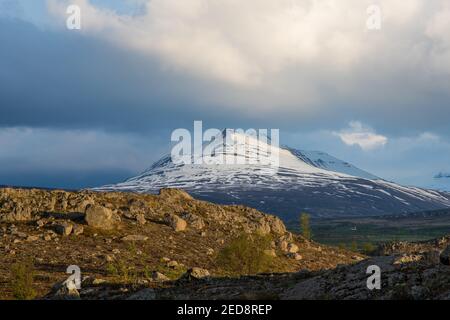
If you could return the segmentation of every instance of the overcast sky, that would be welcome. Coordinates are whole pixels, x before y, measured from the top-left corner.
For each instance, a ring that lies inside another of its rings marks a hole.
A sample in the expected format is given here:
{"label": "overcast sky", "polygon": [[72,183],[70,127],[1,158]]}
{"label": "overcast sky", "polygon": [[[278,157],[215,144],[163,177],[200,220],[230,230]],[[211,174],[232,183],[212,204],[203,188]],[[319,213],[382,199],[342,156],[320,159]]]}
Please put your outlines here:
{"label": "overcast sky", "polygon": [[[435,173],[450,170],[450,2],[446,0],[314,0],[132,0],[124,1],[90,0],[0,0],[0,184],[77,188],[116,182],[139,172],[170,150],[170,132],[179,127],[191,129],[195,120],[203,120],[204,128],[279,128],[281,142],[292,147],[324,151],[384,178],[406,184],[429,185]],[[81,9],[81,30],[69,30],[66,26],[68,4],[77,4]],[[374,16],[366,10],[374,3],[381,9],[381,30],[368,30],[366,21]]]}

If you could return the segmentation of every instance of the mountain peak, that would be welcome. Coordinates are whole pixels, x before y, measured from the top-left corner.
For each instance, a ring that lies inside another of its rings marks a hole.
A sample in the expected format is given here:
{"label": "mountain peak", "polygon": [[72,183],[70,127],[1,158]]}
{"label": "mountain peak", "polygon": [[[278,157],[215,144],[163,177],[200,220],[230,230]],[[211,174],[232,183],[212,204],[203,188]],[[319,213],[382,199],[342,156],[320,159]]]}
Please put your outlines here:
{"label": "mountain peak", "polygon": [[[222,141],[211,141],[203,146],[208,152],[207,161],[181,164],[175,163],[170,155],[166,155],[141,174],[121,183],[93,189],[99,191],[128,191],[146,193],[156,193],[162,188],[178,188],[183,189],[200,199],[223,204],[244,204],[263,211],[276,214],[285,219],[297,219],[298,214],[303,211],[320,216],[376,215],[420,211],[446,208],[450,206],[450,195],[441,192],[411,187],[406,187],[385,181],[346,162],[333,157],[324,152],[302,151],[287,147],[273,147],[279,154],[279,161],[277,166],[259,161],[252,161],[264,151],[259,139],[253,139],[251,135],[224,129],[226,136],[232,138],[233,144],[227,144]],[[214,162],[222,156],[233,156],[235,163],[222,163]]]}

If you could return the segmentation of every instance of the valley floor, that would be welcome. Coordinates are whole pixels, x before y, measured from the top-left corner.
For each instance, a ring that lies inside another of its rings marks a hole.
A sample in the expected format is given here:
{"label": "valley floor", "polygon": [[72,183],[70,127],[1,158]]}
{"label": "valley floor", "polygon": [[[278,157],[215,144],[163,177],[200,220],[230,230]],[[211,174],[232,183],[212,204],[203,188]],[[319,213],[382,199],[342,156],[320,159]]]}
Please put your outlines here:
{"label": "valley floor", "polygon": [[[381,243],[389,241],[423,241],[438,238],[446,235],[450,233],[450,210],[436,210],[438,211],[425,212],[410,214],[367,217],[357,217],[314,219],[311,222],[311,227],[314,240],[321,243],[350,248],[354,250],[363,250],[367,245],[371,245],[375,246]],[[288,228],[296,232],[299,231],[298,221],[293,221],[287,224]]]}

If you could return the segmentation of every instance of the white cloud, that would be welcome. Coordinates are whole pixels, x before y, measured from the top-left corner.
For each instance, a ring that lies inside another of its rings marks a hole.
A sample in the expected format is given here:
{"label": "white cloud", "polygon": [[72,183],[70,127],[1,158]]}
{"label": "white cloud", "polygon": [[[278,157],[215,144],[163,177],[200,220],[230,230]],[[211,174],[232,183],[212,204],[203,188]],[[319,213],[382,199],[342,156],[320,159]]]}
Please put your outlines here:
{"label": "white cloud", "polygon": [[[172,80],[162,91],[170,91],[187,105],[194,105],[206,113],[220,109],[225,115],[235,111],[241,118],[286,122],[291,121],[298,125],[330,126],[327,120],[346,121],[355,118],[393,128],[416,128],[421,131],[446,129],[444,121],[450,114],[450,108],[442,108],[450,99],[450,33],[446,32],[450,13],[448,0],[411,0],[407,1],[377,0],[383,14],[381,31],[370,31],[366,29],[367,7],[375,1],[369,0],[182,0],[142,0],[144,9],[135,15],[117,12],[87,0],[47,0],[53,23],[65,32],[80,32],[65,30],[66,6],[73,3],[80,5],[82,10],[82,35],[106,41],[126,53],[125,59],[139,61],[144,83],[154,83],[160,76],[159,71]],[[122,71],[118,77],[126,79],[127,74]],[[267,126],[280,127],[279,123]]]}
{"label": "white cloud", "polygon": [[371,150],[382,147],[388,142],[388,138],[382,135],[375,133],[373,129],[364,125],[361,122],[355,121],[349,123],[349,128],[338,132],[334,132],[334,135],[338,136],[344,143],[351,146],[356,145],[362,149],[366,151]]}
{"label": "white cloud", "polygon": [[[371,2],[358,0],[321,0],[317,1],[301,0],[248,0],[244,1],[232,0],[154,0],[146,2],[146,14],[134,16],[119,15],[113,11],[97,7],[86,0],[70,0],[82,7],[83,27],[85,33],[108,39],[123,47],[159,57],[167,65],[186,72],[241,86],[252,86],[270,82],[276,74],[296,67],[300,72],[303,68],[318,67],[317,71],[326,70],[331,73],[355,71],[363,66],[365,60],[376,59],[380,62],[386,58],[400,69],[405,65],[411,67],[418,63],[438,62],[450,67],[450,62],[444,60],[450,53],[448,31],[448,5],[446,0],[435,0],[430,6],[427,0],[411,0],[399,3],[389,0],[378,0],[384,15],[382,30],[376,35],[370,33],[365,27],[367,16],[366,9]],[[68,2],[64,0],[48,0],[50,10],[60,18],[65,18],[64,9]],[[437,42],[431,49],[420,47],[421,43],[431,40]],[[405,58],[405,53],[418,52],[416,57],[413,53]]]}

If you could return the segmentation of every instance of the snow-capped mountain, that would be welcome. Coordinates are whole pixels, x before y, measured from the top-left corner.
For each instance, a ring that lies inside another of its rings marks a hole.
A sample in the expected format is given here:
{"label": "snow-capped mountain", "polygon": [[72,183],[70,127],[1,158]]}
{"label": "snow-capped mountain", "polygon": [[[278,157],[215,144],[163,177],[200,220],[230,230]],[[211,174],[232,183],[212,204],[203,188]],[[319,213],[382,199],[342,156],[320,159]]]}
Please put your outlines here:
{"label": "snow-capped mountain", "polygon": [[433,177],[433,180],[429,187],[433,189],[450,192],[450,173],[446,172],[441,172],[439,173]]}
{"label": "snow-capped mountain", "polygon": [[[287,220],[296,219],[300,212],[305,211],[316,216],[338,216],[386,214],[430,210],[450,207],[450,194],[418,188],[401,186],[378,178],[343,161],[339,160],[324,153],[300,151],[285,147],[278,148],[244,135],[224,130],[221,137],[234,143],[207,144],[203,148],[209,148],[211,152],[205,157],[203,163],[195,164],[197,157],[192,155],[190,163],[180,163],[170,155],[166,155],[141,174],[118,184],[108,185],[93,189],[99,191],[128,191],[146,193],[157,193],[162,187],[181,188],[198,198],[224,204],[244,204],[269,213],[273,213]],[[220,164],[224,157],[231,157],[235,164]],[[279,154],[277,166],[273,162],[273,154]]]}

